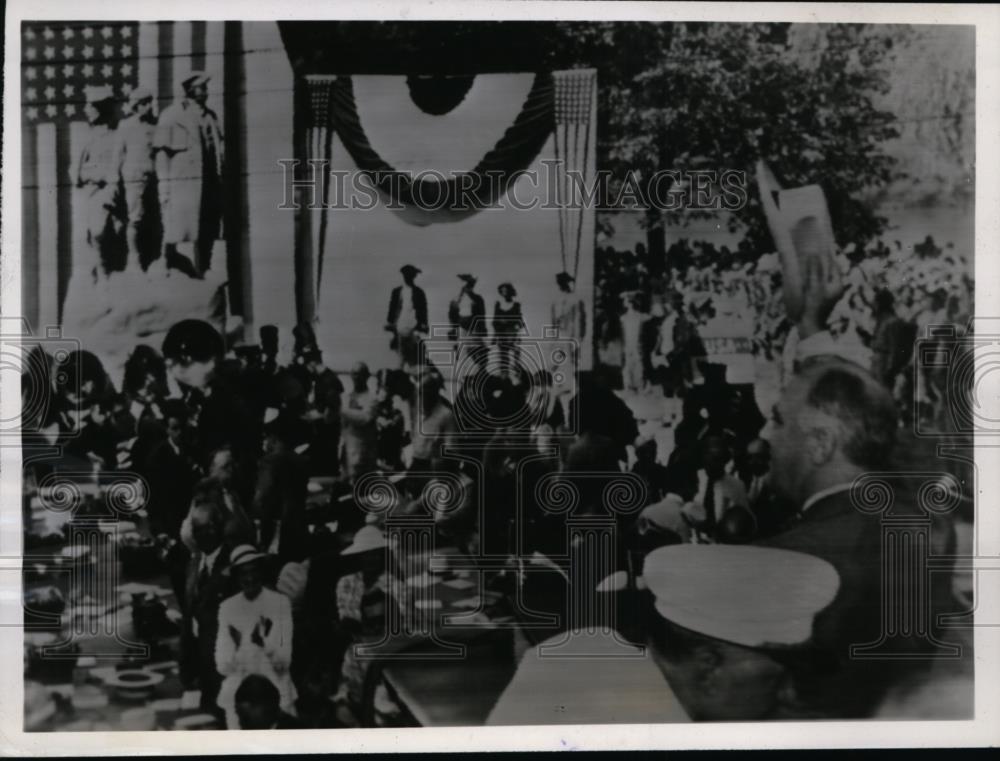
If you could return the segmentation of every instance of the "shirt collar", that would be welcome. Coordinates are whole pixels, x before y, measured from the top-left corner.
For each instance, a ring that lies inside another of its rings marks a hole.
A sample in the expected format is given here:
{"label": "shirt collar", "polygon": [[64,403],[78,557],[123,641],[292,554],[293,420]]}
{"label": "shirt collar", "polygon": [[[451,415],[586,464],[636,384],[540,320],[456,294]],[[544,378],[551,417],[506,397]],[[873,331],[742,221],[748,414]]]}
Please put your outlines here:
{"label": "shirt collar", "polygon": [[829,496],[846,491],[852,488],[854,482],[845,482],[828,487],[815,493],[806,500],[801,508],[800,513],[804,513],[817,502]]}
{"label": "shirt collar", "polygon": [[206,555],[203,555],[201,564],[202,568],[208,570],[210,574],[222,549],[221,543],[214,551]]}

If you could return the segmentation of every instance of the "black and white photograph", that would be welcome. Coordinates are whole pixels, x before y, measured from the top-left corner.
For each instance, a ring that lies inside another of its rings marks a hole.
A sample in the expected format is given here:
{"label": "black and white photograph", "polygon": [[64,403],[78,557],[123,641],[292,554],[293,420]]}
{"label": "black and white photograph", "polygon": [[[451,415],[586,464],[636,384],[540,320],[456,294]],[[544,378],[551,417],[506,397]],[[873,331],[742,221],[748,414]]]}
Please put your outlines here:
{"label": "black and white photograph", "polygon": [[594,2],[590,18],[283,18],[283,9],[220,20],[153,20],[121,3],[51,18],[21,3],[7,21],[7,101],[4,170],[3,455],[4,529],[17,534],[16,572],[0,574],[5,626],[23,638],[23,668],[3,716],[27,736],[197,730],[362,730],[684,724],[745,722],[779,733],[787,724],[894,723],[898,743],[923,722],[970,722],[983,717],[981,630],[990,627],[978,508],[984,498],[977,444],[997,428],[996,387],[978,375],[994,354],[974,283],[994,242],[976,232],[995,215],[976,194],[998,167],[977,167],[978,57],[988,35],[967,17],[936,12],[932,23],[847,21],[724,20],[636,17]]}

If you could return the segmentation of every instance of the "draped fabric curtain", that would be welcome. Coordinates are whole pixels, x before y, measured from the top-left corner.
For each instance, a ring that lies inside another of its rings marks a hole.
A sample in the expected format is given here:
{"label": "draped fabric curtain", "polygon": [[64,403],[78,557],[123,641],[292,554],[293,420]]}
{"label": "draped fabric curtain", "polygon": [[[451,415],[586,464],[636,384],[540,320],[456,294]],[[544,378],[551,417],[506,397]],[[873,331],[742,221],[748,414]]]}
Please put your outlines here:
{"label": "draped fabric curtain", "polygon": [[331,107],[333,127],[357,166],[366,174],[387,206],[409,223],[421,226],[436,223],[460,221],[498,202],[517,178],[519,172],[527,168],[539,153],[553,131],[553,81],[550,73],[536,75],[531,89],[517,118],[494,147],[468,172],[445,174],[446,180],[409,175],[390,166],[371,145],[358,116],[351,77],[340,77],[332,84]]}

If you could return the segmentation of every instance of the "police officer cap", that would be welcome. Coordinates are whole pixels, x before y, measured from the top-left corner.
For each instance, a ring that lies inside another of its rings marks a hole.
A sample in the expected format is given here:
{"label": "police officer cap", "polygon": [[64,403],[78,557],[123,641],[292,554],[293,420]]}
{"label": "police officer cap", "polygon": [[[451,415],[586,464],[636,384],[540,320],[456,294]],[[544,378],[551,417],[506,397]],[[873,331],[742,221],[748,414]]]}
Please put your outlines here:
{"label": "police officer cap", "polygon": [[204,362],[222,355],[224,348],[222,339],[218,331],[210,324],[202,320],[186,319],[175,324],[169,329],[162,346],[163,356],[167,359],[183,362]]}

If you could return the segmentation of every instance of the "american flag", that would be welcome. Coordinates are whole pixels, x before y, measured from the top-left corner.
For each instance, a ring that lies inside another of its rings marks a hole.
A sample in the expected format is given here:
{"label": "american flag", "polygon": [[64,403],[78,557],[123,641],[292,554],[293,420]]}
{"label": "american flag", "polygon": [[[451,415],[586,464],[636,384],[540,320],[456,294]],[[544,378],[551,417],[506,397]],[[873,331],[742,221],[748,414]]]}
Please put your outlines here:
{"label": "american flag", "polygon": [[[21,30],[22,180],[23,196],[22,309],[33,328],[58,325],[75,258],[85,244],[85,230],[73,183],[76,163],[91,131],[84,116],[85,87],[107,85],[123,107],[131,89],[141,85],[153,91],[160,112],[179,96],[179,82],[190,70],[205,70],[211,77],[208,104],[221,119],[233,165],[227,167],[227,174],[241,178],[240,153],[233,145],[245,131],[245,116],[239,102],[244,74],[242,55],[226,54],[242,47],[240,22],[123,22],[50,21],[23,22]],[[227,241],[228,260],[239,262],[239,239]]]}

